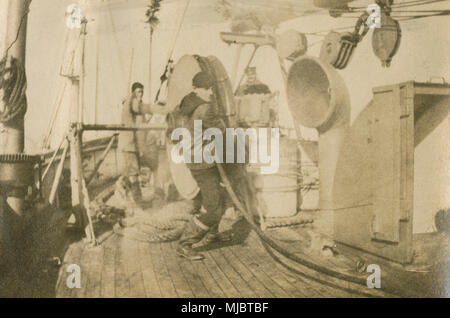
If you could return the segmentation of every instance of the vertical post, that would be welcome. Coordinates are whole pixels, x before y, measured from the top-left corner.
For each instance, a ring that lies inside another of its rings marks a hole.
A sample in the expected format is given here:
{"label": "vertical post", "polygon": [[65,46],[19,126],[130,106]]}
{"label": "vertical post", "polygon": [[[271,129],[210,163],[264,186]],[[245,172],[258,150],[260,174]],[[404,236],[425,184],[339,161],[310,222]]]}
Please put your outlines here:
{"label": "vertical post", "polygon": [[150,30],[150,36],[149,41],[150,45],[149,54],[149,75],[148,92],[149,100],[153,99],[152,98],[152,46],[154,29],[150,23],[149,22]]}
{"label": "vertical post", "polygon": [[69,136],[70,146],[70,169],[71,191],[71,196],[72,206],[74,209],[74,214],[76,217],[76,226],[80,229],[82,226],[82,215],[77,208],[79,206],[80,202],[78,183],[78,177],[77,173],[78,167],[76,159],[77,155],[77,150],[74,129],[78,118],[79,96],[79,90],[80,85],[79,78],[74,74],[70,78],[71,82],[72,98],[71,96],[70,114],[70,118],[71,124]]}
{"label": "vertical post", "polygon": [[72,82],[73,96],[73,101],[71,109],[70,151],[71,157],[70,164],[71,172],[72,206],[77,217],[77,224],[83,227],[85,231],[87,242],[95,242],[94,234],[92,230],[92,225],[90,221],[88,207],[83,191],[83,185],[84,181],[82,159],[82,136],[83,132],[82,127],[84,119],[85,99],[84,93],[85,83],[85,56],[86,34],[87,19],[84,16],[81,22],[81,28],[80,33],[82,42],[81,45],[81,59],[80,72],[79,76],[73,75],[71,78]]}
{"label": "vertical post", "polygon": [[83,123],[84,121],[85,103],[85,55],[86,39],[87,31],[86,33],[87,23],[87,19],[84,17],[81,22],[81,44],[82,42],[81,55],[80,80],[80,101],[81,103],[78,108],[78,123]]}
{"label": "vertical post", "polygon": [[[15,1],[17,0],[4,0],[0,2],[1,9],[7,11],[6,26],[4,36],[0,41],[4,41],[0,46],[2,50],[0,60],[5,59],[6,63],[6,68],[10,67],[9,62],[14,61],[16,67],[12,71],[23,78],[23,83],[15,83],[20,87],[16,87],[19,91],[26,88],[25,71],[25,59],[26,37],[28,10],[31,0]],[[23,104],[19,105],[23,110],[11,118],[4,121],[0,121],[0,154],[15,154],[24,152],[24,118],[26,110],[26,98],[19,102]],[[22,215],[23,211],[25,193],[19,189],[13,189],[7,196],[7,202],[14,212],[18,215]],[[11,105],[0,101],[0,114],[6,112]],[[1,74],[2,77],[8,74]],[[0,90],[4,90],[1,86]]]}
{"label": "vertical post", "polygon": [[84,178],[83,174],[82,157],[82,134],[83,132],[79,124],[75,127],[74,138],[74,144],[76,148],[75,153],[76,168],[77,184],[78,199],[79,203],[80,214],[82,218],[82,225],[86,234],[86,238],[88,242],[93,242],[93,234],[91,231],[89,219],[87,214],[89,213],[88,208],[86,204],[86,199],[83,192],[83,184]]}
{"label": "vertical post", "polygon": [[235,87],[236,86],[237,76],[240,60],[243,46],[242,44],[236,44],[235,50],[234,53],[234,63],[231,74],[231,82],[233,87]]}
{"label": "vertical post", "polygon": [[96,69],[95,92],[95,99],[94,108],[95,106],[94,113],[94,124],[98,124],[98,106],[99,94],[98,96],[99,90],[99,82],[100,76],[99,72],[100,54],[99,55],[100,49],[100,37],[98,33],[97,36],[97,43],[96,62]]}
{"label": "vertical post", "polygon": [[94,234],[92,230],[92,225],[88,215],[88,203],[84,194],[84,181],[82,161],[82,124],[72,124],[70,136],[71,162],[71,176],[72,198],[72,204],[77,220],[77,225],[83,228],[88,242],[94,243],[95,241]]}
{"label": "vertical post", "polygon": [[[78,181],[77,170],[78,168],[76,160],[77,154],[75,142],[74,127],[76,123],[78,111],[79,97],[79,81],[77,77],[71,77],[72,87],[72,92],[71,115],[70,150],[70,161],[71,183],[71,188],[72,206],[74,207],[78,206],[80,202],[79,200]],[[77,216],[77,224],[82,220]]]}

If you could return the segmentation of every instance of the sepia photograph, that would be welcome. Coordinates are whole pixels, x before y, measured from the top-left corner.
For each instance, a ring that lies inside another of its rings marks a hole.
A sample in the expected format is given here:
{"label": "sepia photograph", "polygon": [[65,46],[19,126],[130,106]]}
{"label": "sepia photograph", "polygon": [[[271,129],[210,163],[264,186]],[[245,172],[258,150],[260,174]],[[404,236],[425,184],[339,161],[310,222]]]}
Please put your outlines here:
{"label": "sepia photograph", "polygon": [[274,312],[274,301],[283,299],[338,298],[450,298],[450,32],[450,0],[0,0],[0,298],[140,298],[175,299],[167,305],[176,313],[229,314]]}

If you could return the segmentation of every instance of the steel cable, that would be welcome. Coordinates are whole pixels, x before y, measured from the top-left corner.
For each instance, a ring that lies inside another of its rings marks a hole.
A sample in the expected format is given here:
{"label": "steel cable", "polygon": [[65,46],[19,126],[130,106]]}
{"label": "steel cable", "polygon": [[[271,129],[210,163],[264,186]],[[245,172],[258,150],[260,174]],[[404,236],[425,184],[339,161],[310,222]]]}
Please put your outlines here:
{"label": "steel cable", "polygon": [[[359,285],[366,286],[366,278],[357,277],[336,271],[312,262],[292,253],[283,247],[279,245],[271,238],[264,233],[254,222],[251,215],[249,213],[239,200],[231,186],[231,184],[223,167],[221,164],[216,164],[224,185],[234,204],[238,210],[239,210],[263,243],[263,244],[272,248],[282,255],[289,259],[314,271],[328,275],[347,282],[355,283]],[[355,293],[366,294],[355,290]],[[396,294],[396,292],[388,291],[392,294]],[[248,201],[247,203],[247,209],[248,207]],[[275,258],[276,261],[279,258]]]}

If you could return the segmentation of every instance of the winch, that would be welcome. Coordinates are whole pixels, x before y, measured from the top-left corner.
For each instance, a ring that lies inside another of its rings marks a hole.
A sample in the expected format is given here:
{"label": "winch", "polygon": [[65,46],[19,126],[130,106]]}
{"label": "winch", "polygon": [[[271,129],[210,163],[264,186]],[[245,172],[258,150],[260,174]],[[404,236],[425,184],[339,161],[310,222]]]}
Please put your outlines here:
{"label": "winch", "polygon": [[40,162],[40,156],[24,154],[25,153],[18,153],[16,154],[0,154],[0,187],[12,190],[13,189],[23,189],[29,186],[33,185],[35,179],[34,176],[34,166]]}

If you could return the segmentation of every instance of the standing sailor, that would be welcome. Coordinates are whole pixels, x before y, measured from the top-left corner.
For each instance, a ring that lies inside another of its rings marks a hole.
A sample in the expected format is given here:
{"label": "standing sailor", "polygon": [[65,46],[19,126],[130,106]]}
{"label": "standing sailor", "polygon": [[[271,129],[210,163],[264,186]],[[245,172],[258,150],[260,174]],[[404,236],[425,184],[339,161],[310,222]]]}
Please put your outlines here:
{"label": "standing sailor", "polygon": [[[119,138],[118,148],[120,152],[119,159],[119,168],[122,175],[128,178],[131,183],[131,190],[134,201],[138,202],[141,198],[141,190],[138,178],[140,171],[142,157],[145,151],[145,135],[143,132],[129,131],[124,131],[120,133]],[[136,82],[132,85],[131,94],[124,100],[121,117],[121,124],[128,127],[133,126],[142,122],[142,118],[144,114],[163,113],[167,113],[166,109],[160,105],[144,104],[142,100],[144,92],[144,87],[140,82]]]}
{"label": "standing sailor", "polygon": [[[206,211],[198,217],[194,217],[192,221],[188,223],[179,242],[177,252],[180,256],[185,257],[191,260],[200,260],[205,257],[193,250],[192,245],[199,242],[207,235],[206,241],[210,242],[216,240],[226,241],[231,239],[231,237],[218,232],[218,227],[226,208],[227,194],[225,190],[220,183],[221,181],[219,173],[215,163],[208,163],[203,160],[199,163],[194,163],[193,157],[195,152],[194,145],[202,145],[202,150],[209,144],[214,141],[202,139],[203,133],[207,128],[215,128],[220,129],[224,134],[225,130],[225,123],[218,115],[218,108],[212,96],[213,79],[205,72],[200,72],[195,75],[193,79],[193,91],[182,99],[180,107],[180,112],[186,119],[185,126],[194,138],[191,138],[191,147],[192,163],[186,163],[190,170],[200,189],[201,203]],[[194,121],[202,121],[202,130],[201,134],[197,131],[194,135]],[[196,136],[202,140],[195,140]]]}

